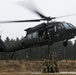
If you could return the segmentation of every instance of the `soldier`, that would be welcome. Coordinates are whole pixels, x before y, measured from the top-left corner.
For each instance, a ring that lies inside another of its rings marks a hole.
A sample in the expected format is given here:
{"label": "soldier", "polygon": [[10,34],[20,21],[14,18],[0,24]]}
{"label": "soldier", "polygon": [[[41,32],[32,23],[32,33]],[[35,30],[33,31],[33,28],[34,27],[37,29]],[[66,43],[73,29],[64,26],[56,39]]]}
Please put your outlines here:
{"label": "soldier", "polygon": [[57,62],[54,57],[54,53],[50,53],[49,55],[50,65],[50,72],[54,72],[52,73],[56,72],[60,72],[59,71],[58,67]]}
{"label": "soldier", "polygon": [[43,66],[43,73],[47,73],[47,69],[46,64],[47,66],[47,61],[48,60],[44,59]]}
{"label": "soldier", "polygon": [[44,59],[43,68],[43,72],[46,73],[50,73],[59,72],[59,71],[58,67],[57,62],[54,58],[54,53],[50,53],[48,59]]}
{"label": "soldier", "polygon": [[49,73],[50,71],[50,60],[46,59],[44,59],[43,66],[43,72],[45,73]]}

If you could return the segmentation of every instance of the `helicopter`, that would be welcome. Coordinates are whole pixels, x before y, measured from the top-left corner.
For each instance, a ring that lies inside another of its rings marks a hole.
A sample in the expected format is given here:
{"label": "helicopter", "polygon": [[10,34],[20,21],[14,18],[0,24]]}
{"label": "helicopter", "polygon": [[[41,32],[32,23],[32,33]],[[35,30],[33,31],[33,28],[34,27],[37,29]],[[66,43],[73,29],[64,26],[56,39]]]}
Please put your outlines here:
{"label": "helicopter", "polygon": [[[54,19],[70,16],[71,16],[73,15],[69,15],[57,17],[48,17],[44,15],[35,9],[31,9],[34,13],[41,17],[40,19],[25,20],[8,21],[0,21],[0,23],[13,23],[28,22],[37,22],[44,21],[44,23],[42,23],[33,27],[25,29],[24,31],[26,31],[26,36],[22,39],[10,47],[9,47],[3,42],[1,38],[0,39],[0,52],[14,52],[19,50],[26,49],[32,47],[36,47],[41,46],[48,45],[48,50],[50,49],[50,45],[51,45],[57,42],[62,41],[63,41],[63,46],[67,46],[68,44],[68,40],[74,38],[76,35],[76,27],[70,23],[65,22],[63,21],[64,22],[52,21]],[[46,24],[45,22],[46,20]]]}

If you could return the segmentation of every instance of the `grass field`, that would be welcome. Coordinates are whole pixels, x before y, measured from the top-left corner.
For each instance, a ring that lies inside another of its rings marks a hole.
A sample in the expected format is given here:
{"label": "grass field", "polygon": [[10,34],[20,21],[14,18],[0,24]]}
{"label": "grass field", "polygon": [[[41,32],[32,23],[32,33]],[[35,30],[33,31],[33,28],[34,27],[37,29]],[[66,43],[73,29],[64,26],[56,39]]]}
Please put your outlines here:
{"label": "grass field", "polygon": [[[41,72],[42,69],[42,63],[43,61],[24,61],[24,60],[15,60],[13,61],[13,60],[0,60],[0,75],[49,75],[49,74],[44,74],[42,73],[42,74],[39,74],[38,73],[36,74],[36,73],[34,73],[34,72]],[[59,68],[61,72],[76,72],[76,61],[74,60],[73,62],[72,60],[68,60],[66,61],[66,60],[58,61]],[[72,75],[72,74],[57,74],[57,75]],[[50,74],[50,75],[56,75],[56,74]],[[73,74],[73,75],[76,75],[76,74]],[[32,73],[33,72],[33,73]]]}

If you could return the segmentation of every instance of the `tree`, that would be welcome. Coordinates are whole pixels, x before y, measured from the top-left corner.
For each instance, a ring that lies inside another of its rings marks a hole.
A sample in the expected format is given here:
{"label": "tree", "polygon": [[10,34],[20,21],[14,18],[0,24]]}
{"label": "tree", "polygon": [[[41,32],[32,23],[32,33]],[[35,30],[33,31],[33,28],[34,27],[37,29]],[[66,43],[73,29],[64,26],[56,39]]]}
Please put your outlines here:
{"label": "tree", "polygon": [[5,41],[4,41],[9,47],[10,45],[10,41],[9,37],[6,37]]}

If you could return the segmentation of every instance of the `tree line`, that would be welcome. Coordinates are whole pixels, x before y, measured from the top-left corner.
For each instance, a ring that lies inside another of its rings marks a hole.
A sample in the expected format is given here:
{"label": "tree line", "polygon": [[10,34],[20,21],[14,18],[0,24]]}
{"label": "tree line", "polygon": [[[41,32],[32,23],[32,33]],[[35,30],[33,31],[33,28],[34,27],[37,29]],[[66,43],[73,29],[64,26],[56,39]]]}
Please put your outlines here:
{"label": "tree line", "polygon": [[[23,60],[21,59],[26,60],[41,60],[45,59],[48,55],[48,46],[46,45],[47,46],[43,46],[31,48],[25,49],[19,51],[13,52],[15,53],[11,52],[0,52],[0,60],[10,60],[11,58],[12,57],[12,60]],[[50,46],[50,52],[53,52],[56,59],[61,60],[66,59],[71,60],[75,60],[76,58],[76,40],[74,41],[75,43],[74,44],[70,41],[68,42],[68,46],[66,47],[63,46],[63,41],[55,43],[54,44]],[[23,36],[20,40],[18,37],[15,39],[10,39],[9,37],[5,37],[7,38],[3,41],[8,45],[6,46],[11,46],[15,43],[16,43],[23,38]],[[12,56],[13,55],[13,58]]]}

